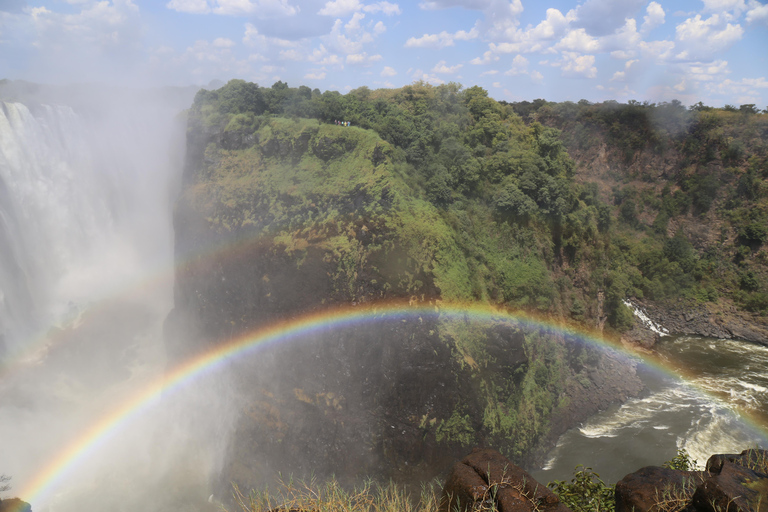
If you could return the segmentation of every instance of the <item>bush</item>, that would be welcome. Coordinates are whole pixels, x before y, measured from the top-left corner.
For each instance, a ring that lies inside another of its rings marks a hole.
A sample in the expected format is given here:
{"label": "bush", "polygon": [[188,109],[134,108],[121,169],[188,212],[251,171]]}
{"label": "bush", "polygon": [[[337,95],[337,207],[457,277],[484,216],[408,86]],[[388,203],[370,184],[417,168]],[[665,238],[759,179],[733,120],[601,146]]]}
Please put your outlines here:
{"label": "bush", "polygon": [[558,496],[561,501],[575,512],[599,512],[615,510],[615,486],[605,484],[591,468],[578,465],[574,471],[574,476],[570,483],[563,481],[552,481],[547,486]]}

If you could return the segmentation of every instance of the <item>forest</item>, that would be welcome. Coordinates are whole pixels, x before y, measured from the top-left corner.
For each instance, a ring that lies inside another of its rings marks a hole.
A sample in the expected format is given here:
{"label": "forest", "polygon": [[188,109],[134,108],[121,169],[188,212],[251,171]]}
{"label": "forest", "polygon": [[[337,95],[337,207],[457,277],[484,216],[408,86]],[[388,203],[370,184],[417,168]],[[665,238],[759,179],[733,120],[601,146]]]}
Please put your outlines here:
{"label": "forest", "polygon": [[[768,116],[753,105],[714,108],[699,104],[686,107],[677,101],[659,103],[573,102],[554,103],[540,100],[511,103],[492,99],[484,89],[452,83],[436,86],[418,82],[398,89],[357,88],[345,94],[277,83],[268,88],[236,79],[217,91],[200,90],[190,111],[207,127],[221,127],[235,139],[256,133],[262,143],[272,135],[275,118],[314,120],[322,125],[349,124],[347,140],[362,129],[371,130],[390,145],[386,150],[393,163],[393,173],[408,185],[412,211],[424,210],[413,219],[424,223],[436,215],[451,234],[420,263],[434,274],[437,291],[446,300],[491,302],[577,323],[595,323],[617,334],[630,328],[635,319],[622,300],[631,297],[659,302],[676,301],[732,305],[760,320],[768,311],[768,252],[763,245],[768,238]],[[227,220],[223,202],[212,215],[226,230],[240,227],[245,219]],[[221,195],[236,195],[237,182],[218,179]]]}

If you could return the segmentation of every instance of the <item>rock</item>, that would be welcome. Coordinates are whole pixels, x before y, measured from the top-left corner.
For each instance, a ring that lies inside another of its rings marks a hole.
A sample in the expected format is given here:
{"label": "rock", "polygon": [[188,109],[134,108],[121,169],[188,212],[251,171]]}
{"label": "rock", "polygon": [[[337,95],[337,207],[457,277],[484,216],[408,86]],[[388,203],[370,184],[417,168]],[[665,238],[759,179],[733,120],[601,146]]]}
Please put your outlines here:
{"label": "rock", "polygon": [[0,500],[0,512],[33,512],[30,504],[25,502],[18,498],[12,498],[10,499]]}
{"label": "rock", "polygon": [[762,463],[765,464],[768,459],[768,450],[749,449],[737,454],[720,454],[712,455],[708,460],[706,466],[706,471],[713,473],[720,473],[724,463],[727,462],[737,463],[749,467],[754,467]]}
{"label": "rock", "polygon": [[690,471],[681,471],[655,466],[648,466],[626,476],[616,484],[615,494],[616,502],[616,512],[648,512],[652,510],[662,510],[658,505],[662,502],[667,503],[678,502],[681,506],[663,510],[681,510],[690,499],[698,483],[702,482],[707,473]]}
{"label": "rock", "polygon": [[711,456],[704,472],[681,471],[660,467],[646,467],[626,476],[615,485],[616,512],[643,512],[672,510],[690,512],[760,512],[768,502],[768,451],[751,449],[738,454],[723,454]]}
{"label": "rock", "polygon": [[659,334],[644,326],[639,322],[637,322],[633,328],[622,335],[622,341],[641,348],[649,350],[653,348],[660,338]]}
{"label": "rock", "polygon": [[719,474],[713,476],[697,487],[692,499],[692,503],[696,510],[714,512],[721,510],[732,512],[756,512],[768,506],[768,475],[754,471],[740,464],[727,461],[723,461]]}
{"label": "rock", "polygon": [[489,510],[494,503],[500,512],[527,512],[531,511],[552,512],[570,512],[569,508],[560,502],[558,497],[544,485],[540,484],[528,473],[511,462],[497,451],[492,449],[484,449],[475,451],[454,465],[444,487],[441,511],[446,512],[458,509],[463,511],[480,509]]}

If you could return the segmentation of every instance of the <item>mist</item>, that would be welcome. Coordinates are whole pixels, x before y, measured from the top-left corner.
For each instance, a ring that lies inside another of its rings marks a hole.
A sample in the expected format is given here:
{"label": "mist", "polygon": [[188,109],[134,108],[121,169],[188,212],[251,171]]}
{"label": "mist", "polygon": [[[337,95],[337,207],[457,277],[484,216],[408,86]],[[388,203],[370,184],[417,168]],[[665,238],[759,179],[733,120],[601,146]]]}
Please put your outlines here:
{"label": "mist", "polygon": [[31,488],[68,448],[93,440],[83,438],[129,400],[168,371],[162,325],[173,305],[174,260],[171,215],[184,155],[185,108],[189,105],[196,88],[141,90],[107,88],[102,86],[52,87],[5,81],[0,89],[3,102],[0,114],[0,282],[0,326],[2,357],[0,385],[0,472],[11,477],[11,489],[2,497],[19,496],[31,502],[35,511],[132,510],[153,503],[150,509],[210,510],[209,473],[221,458],[227,425],[221,381],[214,385],[203,380],[191,391],[150,397],[141,412],[116,423],[76,463],[53,470],[42,488]]}

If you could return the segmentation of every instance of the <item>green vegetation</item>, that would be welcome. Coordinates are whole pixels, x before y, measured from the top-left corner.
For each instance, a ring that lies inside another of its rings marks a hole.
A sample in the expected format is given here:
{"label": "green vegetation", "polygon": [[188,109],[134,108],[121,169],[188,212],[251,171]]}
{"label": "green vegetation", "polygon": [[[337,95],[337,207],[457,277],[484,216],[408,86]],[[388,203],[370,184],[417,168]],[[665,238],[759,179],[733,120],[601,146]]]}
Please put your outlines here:
{"label": "green vegetation", "polygon": [[[768,115],[747,110],[685,108],[678,102],[659,104],[496,102],[482,88],[416,83],[396,90],[358,88],[344,95],[277,83],[268,88],[235,79],[217,91],[199,91],[189,114],[189,136],[199,142],[185,177],[190,183],[176,208],[195,211],[226,243],[257,243],[263,257],[331,280],[322,301],[350,303],[387,299],[486,303],[531,312],[563,322],[605,326],[611,335],[632,328],[635,318],[622,301],[629,297],[709,303],[727,301],[759,316],[768,312]],[[450,414],[421,418],[423,434],[439,443],[468,446],[479,436],[518,461],[548,432],[550,415],[568,405],[563,393],[569,378],[589,386],[583,363],[592,357],[586,350],[567,348],[564,340],[521,331],[522,356],[490,352],[486,334],[496,327],[441,321],[439,337],[449,347],[459,367],[471,373],[470,384],[481,404],[455,403]],[[246,315],[231,322],[234,331],[249,321]],[[590,167],[605,154],[604,170]]]}
{"label": "green vegetation", "polygon": [[548,486],[560,499],[566,505],[575,512],[610,512],[615,510],[615,484],[606,485],[593,470],[579,465],[574,469],[574,476],[570,482],[562,481],[549,482]]}

